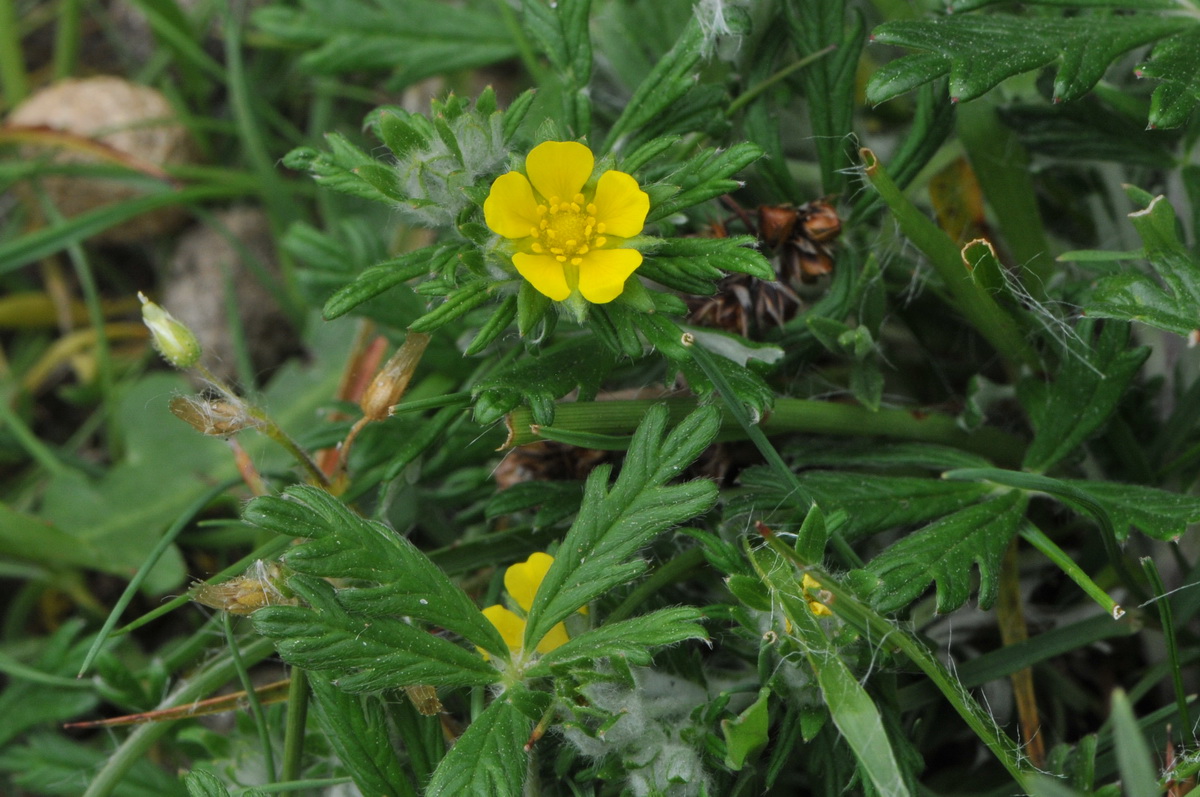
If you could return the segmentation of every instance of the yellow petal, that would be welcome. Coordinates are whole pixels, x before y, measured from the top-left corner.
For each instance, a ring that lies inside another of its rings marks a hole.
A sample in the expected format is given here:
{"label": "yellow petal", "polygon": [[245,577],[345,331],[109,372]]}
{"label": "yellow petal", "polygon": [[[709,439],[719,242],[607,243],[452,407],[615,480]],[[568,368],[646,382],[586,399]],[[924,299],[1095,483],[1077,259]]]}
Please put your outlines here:
{"label": "yellow petal", "polygon": [[[522,650],[523,640],[526,625],[525,621],[510,610],[500,605],[492,605],[482,610],[483,614],[497,629],[511,653]],[[483,656],[488,657],[485,651]]]}
{"label": "yellow petal", "polygon": [[539,653],[547,653],[565,644],[569,639],[564,623],[560,622],[555,625],[537,645],[536,650]]}
{"label": "yellow petal", "polygon": [[579,274],[579,289],[584,298],[595,304],[609,303],[621,294],[626,280],[642,262],[642,254],[634,249],[612,249],[610,250],[593,250],[584,255]]}
{"label": "yellow petal", "polygon": [[529,153],[526,160],[526,172],[534,188],[546,199],[558,198],[569,202],[579,193],[591,175],[594,167],[594,157],[587,147],[576,142],[557,142],[551,141],[540,144]]}
{"label": "yellow petal", "polygon": [[538,207],[529,180],[518,172],[509,172],[497,178],[493,183],[489,194],[484,203],[485,222],[492,231],[506,238],[514,239],[528,237],[539,224]]}
{"label": "yellow petal", "polygon": [[818,617],[825,617],[832,616],[832,610],[824,604],[814,600],[809,600],[807,604],[812,614]]}
{"label": "yellow petal", "polygon": [[599,179],[594,200],[597,223],[605,225],[603,234],[624,237],[629,237],[639,234],[643,229],[650,202],[648,194],[641,190],[636,180],[628,174],[617,171],[606,171]]}
{"label": "yellow petal", "polygon": [[527,612],[530,610],[537,591],[554,560],[553,556],[540,552],[535,552],[524,562],[514,564],[506,570],[504,578],[505,589],[521,608]]}
{"label": "yellow petal", "polygon": [[570,295],[571,291],[567,284],[562,264],[557,261],[553,255],[518,253],[513,256],[513,262],[519,273],[541,293],[556,301],[563,301]]}

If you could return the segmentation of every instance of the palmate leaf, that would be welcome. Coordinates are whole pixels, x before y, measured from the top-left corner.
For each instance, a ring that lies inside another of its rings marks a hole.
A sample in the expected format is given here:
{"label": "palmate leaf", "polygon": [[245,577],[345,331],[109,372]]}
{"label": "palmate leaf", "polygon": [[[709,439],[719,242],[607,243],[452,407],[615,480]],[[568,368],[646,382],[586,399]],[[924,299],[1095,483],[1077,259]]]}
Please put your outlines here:
{"label": "palmate leaf", "polygon": [[[1147,201],[1145,208],[1128,215],[1144,244],[1144,254],[1154,268],[1157,277],[1139,272],[1125,272],[1099,280],[1085,309],[1087,316],[1134,321],[1185,336],[1192,334],[1200,325],[1200,264],[1176,234],[1176,213],[1165,197],[1161,195]],[[1130,193],[1137,199],[1146,199],[1139,190],[1131,189]]]}
{"label": "palmate leaf", "polygon": [[478,67],[517,55],[516,45],[492,3],[480,2],[452,5],[434,0],[405,0],[399,2],[380,0],[303,0],[297,9],[281,4],[259,10],[254,16],[255,23],[273,37],[308,50],[300,59],[301,66],[319,74],[340,74],[352,71],[399,71],[393,86],[403,86],[433,75]]}
{"label": "palmate leaf", "polygon": [[[1068,18],[1031,14],[964,14],[926,19],[893,21],[877,27],[871,36],[874,42],[905,47],[919,51],[888,64],[873,75],[866,90],[869,102],[880,103],[948,74],[950,96],[957,101],[976,99],[1009,77],[1054,64],[1058,65],[1053,90],[1055,101],[1076,100],[1092,88],[1119,56],[1137,47],[1196,29],[1196,20],[1139,13],[1115,15],[1107,11],[1081,12]],[[1172,59],[1168,56],[1165,71],[1178,76],[1183,70],[1171,68]]]}
{"label": "palmate leaf", "polygon": [[[399,615],[416,618],[451,631],[488,650],[500,653],[506,649],[497,631],[464,592],[449,581],[446,575],[409,541],[381,523],[362,518],[326,492],[310,486],[294,486],[285,491],[285,497],[260,497],[246,507],[244,520],[287,536],[305,538],[305,542],[291,548],[282,560],[292,570],[311,577],[353,579],[361,584],[339,591],[337,605],[348,612],[370,618]],[[430,636],[414,628],[419,635]]]}
{"label": "palmate leaf", "polygon": [[996,598],[999,566],[1005,549],[1021,523],[1027,499],[1020,492],[1014,491],[949,515],[907,536],[873,559],[866,568],[882,582],[872,598],[880,611],[896,611],[918,598],[932,582],[936,582],[937,595],[936,608],[939,613],[949,612],[961,606],[969,598],[972,566],[977,566],[980,574],[979,601],[980,608],[989,608]]}
{"label": "palmate leaf", "polygon": [[348,612],[340,603],[329,583],[321,579],[297,575],[289,579],[289,585],[307,606],[270,606],[254,612],[253,621],[258,632],[273,639],[280,656],[291,665],[326,673],[338,688],[348,692],[367,692],[412,685],[485,686],[499,681],[501,673],[477,654],[397,618]]}
{"label": "palmate leaf", "polygon": [[646,569],[646,562],[630,558],[659,533],[713,507],[718,491],[709,480],[666,486],[712,442],[720,426],[720,414],[714,406],[701,407],[686,418],[664,439],[668,413],[664,405],[657,405],[648,412],[634,436],[618,480],[608,487],[609,467],[601,465],[590,474],[578,518],[565,537],[529,611],[524,646],[531,650],[553,626],[607,591],[636,577]]}

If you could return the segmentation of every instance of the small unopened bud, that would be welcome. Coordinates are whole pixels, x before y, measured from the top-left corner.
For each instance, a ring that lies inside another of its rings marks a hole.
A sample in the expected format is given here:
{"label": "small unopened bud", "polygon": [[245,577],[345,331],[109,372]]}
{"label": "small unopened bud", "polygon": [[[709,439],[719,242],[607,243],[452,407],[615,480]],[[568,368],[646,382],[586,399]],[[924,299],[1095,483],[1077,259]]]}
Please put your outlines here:
{"label": "small unopened bud", "polygon": [[245,429],[260,426],[261,422],[251,416],[240,403],[222,399],[210,400],[185,396],[176,396],[169,402],[169,408],[172,413],[201,433],[210,436],[229,437]]}
{"label": "small unopened bud", "polygon": [[197,584],[191,591],[191,599],[209,607],[240,615],[247,615],[265,606],[298,605],[299,601],[295,598],[286,596],[275,584],[282,579],[282,571],[277,563],[258,560],[242,575],[218,584]]}
{"label": "small unopened bud", "polygon": [[391,408],[399,402],[405,391],[430,339],[426,334],[409,332],[404,343],[388,361],[380,369],[364,393],[360,402],[365,418],[371,421],[384,420],[389,414]]}
{"label": "small unopened bud", "polygon": [[165,309],[148,300],[140,291],[138,296],[142,304],[142,314],[144,323],[150,329],[154,346],[171,365],[181,369],[189,368],[199,360],[201,348],[195,336],[190,329],[170,315]]}

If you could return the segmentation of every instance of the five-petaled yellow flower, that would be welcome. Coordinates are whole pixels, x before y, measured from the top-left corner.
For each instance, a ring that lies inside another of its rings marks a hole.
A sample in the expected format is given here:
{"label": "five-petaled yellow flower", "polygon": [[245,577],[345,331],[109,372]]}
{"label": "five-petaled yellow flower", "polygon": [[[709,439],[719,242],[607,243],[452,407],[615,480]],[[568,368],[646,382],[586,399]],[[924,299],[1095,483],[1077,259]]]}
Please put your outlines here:
{"label": "five-petaled yellow flower", "polygon": [[[525,562],[512,565],[506,570],[504,578],[505,588],[509,595],[524,612],[528,612],[539,588],[554,560],[552,556],[536,551]],[[493,605],[484,609],[483,614],[499,631],[510,651],[515,653],[523,649],[526,621],[520,616],[502,605]],[[569,639],[564,623],[559,622],[537,643],[536,650],[540,653],[546,653],[566,643]]]}
{"label": "five-petaled yellow flower", "polygon": [[495,179],[484,205],[485,222],[491,230],[514,243],[516,250],[511,259],[518,272],[538,291],[556,301],[566,300],[576,289],[587,301],[598,304],[610,302],[621,294],[626,280],[642,262],[641,252],[625,246],[627,239],[641,233],[649,207],[649,198],[631,175],[611,169],[593,179],[595,160],[591,151],[581,143],[548,141],[536,146],[526,157],[525,174],[512,171]]}

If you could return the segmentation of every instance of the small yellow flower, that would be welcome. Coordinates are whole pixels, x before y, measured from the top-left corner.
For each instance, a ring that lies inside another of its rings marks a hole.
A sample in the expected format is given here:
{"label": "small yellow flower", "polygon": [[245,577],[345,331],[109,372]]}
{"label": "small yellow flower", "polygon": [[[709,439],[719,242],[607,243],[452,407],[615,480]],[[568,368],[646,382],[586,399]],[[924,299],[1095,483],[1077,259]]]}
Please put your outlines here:
{"label": "small yellow flower", "polygon": [[[802,580],[802,587],[805,592],[810,594],[814,592],[823,600],[829,600],[829,593],[823,590],[819,582],[808,574],[804,573]],[[832,616],[832,611],[826,604],[821,601],[810,597],[807,600],[807,604],[812,614],[818,617],[825,617]]]}
{"label": "small yellow flower", "polygon": [[622,293],[625,281],[642,263],[642,254],[635,249],[624,247],[627,239],[641,233],[649,207],[649,198],[631,175],[615,170],[605,171],[593,182],[594,156],[588,148],[580,143],[549,141],[536,146],[526,157],[525,174],[515,171],[499,176],[493,183],[484,205],[485,222],[491,230],[513,242],[517,250],[512,257],[516,270],[540,292],[555,301],[565,301],[576,289],[589,303],[609,303]]}
{"label": "small yellow flower", "polygon": [[[525,562],[514,564],[507,569],[504,577],[505,589],[524,613],[531,608],[534,598],[554,559],[546,553],[535,552]],[[483,609],[483,614],[497,629],[510,651],[517,652],[523,648],[526,622],[521,616],[501,605],[493,605]],[[564,623],[558,622],[538,643],[535,650],[539,653],[546,653],[566,643],[569,639]],[[489,658],[487,652],[481,651],[485,658]]]}

